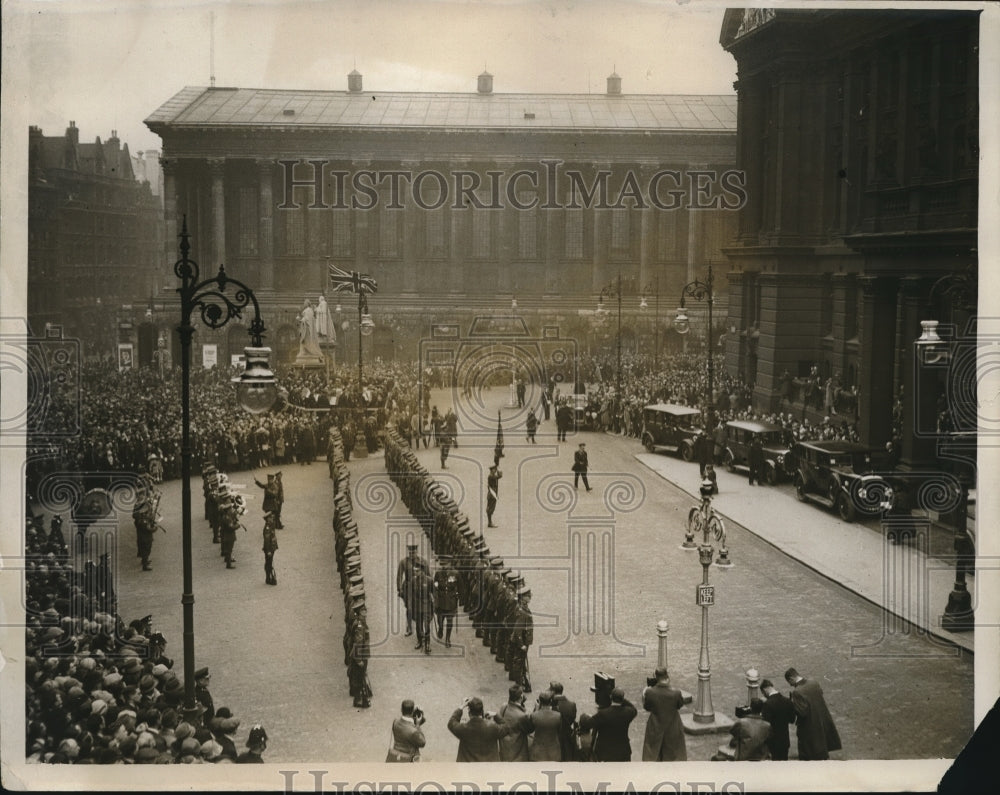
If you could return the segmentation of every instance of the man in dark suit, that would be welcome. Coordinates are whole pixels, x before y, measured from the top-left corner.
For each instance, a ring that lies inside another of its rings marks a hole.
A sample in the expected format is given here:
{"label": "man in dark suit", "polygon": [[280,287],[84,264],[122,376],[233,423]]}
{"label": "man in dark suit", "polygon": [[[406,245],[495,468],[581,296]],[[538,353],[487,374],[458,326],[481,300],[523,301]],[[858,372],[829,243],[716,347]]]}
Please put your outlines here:
{"label": "man in dark suit", "polygon": [[553,694],[549,691],[544,691],[539,695],[537,708],[530,716],[529,720],[533,737],[533,741],[529,751],[530,761],[563,761],[560,734],[562,719],[559,713],[553,707]]}
{"label": "man in dark suit", "polygon": [[553,707],[560,713],[562,722],[560,730],[560,742],[562,753],[562,761],[576,761],[577,744],[575,736],[575,727],[577,712],[577,705],[565,696],[563,685],[557,680],[549,683],[549,691],[553,693]]}
{"label": "man in dark suit", "polygon": [[645,731],[642,761],[687,761],[685,737],[679,711],[683,706],[683,698],[680,691],[671,687],[667,670],[661,667],[655,670],[656,684],[643,690],[643,707],[650,712]]}
{"label": "man in dark suit", "polygon": [[762,717],[770,724],[771,732],[767,742],[773,761],[787,761],[790,745],[789,726],[796,721],[796,713],[791,701],[776,689],[770,680],[764,679],[761,684],[761,690],[765,697],[761,712]]}
{"label": "man in dark suit", "polygon": [[577,489],[579,481],[581,477],[588,492],[592,490],[589,484],[587,475],[589,464],[588,454],[585,448],[585,443],[580,443],[578,449],[574,454],[574,462],[572,470],[574,473],[574,488]]}
{"label": "man in dark suit", "polygon": [[[511,727],[495,716],[488,720],[484,715],[483,701],[476,696],[466,700],[465,705],[455,710],[450,717],[447,725],[450,732],[459,739],[459,744],[456,762],[500,762],[498,740],[511,732]],[[462,713],[467,706],[469,717],[467,721],[462,722]]]}
{"label": "man in dark suit", "polygon": [[628,733],[629,724],[637,716],[637,710],[626,698],[623,690],[616,687],[611,692],[611,705],[599,708],[594,716],[582,715],[579,726],[585,731],[593,729],[596,733],[592,743],[592,756],[594,761],[605,762],[631,762],[631,749]]}
{"label": "man in dark suit", "polygon": [[817,681],[804,679],[794,668],[789,668],[785,674],[786,681],[792,686],[791,700],[797,716],[797,734],[798,758],[803,761],[828,760],[830,751],[836,751],[842,748],[840,737],[825,701],[822,689]]}
{"label": "man in dark suit", "polygon": [[389,750],[385,761],[389,763],[416,762],[420,761],[420,749],[425,746],[426,740],[421,728],[425,720],[421,711],[417,710],[412,700],[406,698],[401,705],[401,716],[395,719],[392,726],[393,743]]}

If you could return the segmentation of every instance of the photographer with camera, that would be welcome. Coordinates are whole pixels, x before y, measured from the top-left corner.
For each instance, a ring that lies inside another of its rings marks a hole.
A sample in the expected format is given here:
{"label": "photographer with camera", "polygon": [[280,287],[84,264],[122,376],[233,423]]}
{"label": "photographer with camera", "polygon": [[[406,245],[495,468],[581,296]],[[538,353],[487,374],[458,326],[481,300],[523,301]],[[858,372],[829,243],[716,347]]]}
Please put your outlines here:
{"label": "photographer with camera", "polygon": [[392,744],[388,751],[386,759],[386,763],[416,762],[420,761],[420,749],[425,746],[426,740],[421,728],[425,721],[425,717],[421,709],[415,706],[413,700],[407,699],[401,703],[401,716],[395,719],[392,726]]}
{"label": "photographer with camera", "polygon": [[646,726],[642,757],[643,761],[687,761],[685,738],[680,713],[684,703],[681,692],[671,687],[667,669],[662,667],[656,669],[652,679],[647,679],[647,685],[642,694],[643,706],[650,713]]}
{"label": "photographer with camera", "polygon": [[[459,744],[456,762],[500,762],[499,740],[511,733],[511,728],[499,716],[492,713],[484,713],[483,701],[477,697],[465,698],[462,706],[453,712],[447,724],[450,732],[459,739]],[[463,710],[468,709],[468,721],[462,721]]]}

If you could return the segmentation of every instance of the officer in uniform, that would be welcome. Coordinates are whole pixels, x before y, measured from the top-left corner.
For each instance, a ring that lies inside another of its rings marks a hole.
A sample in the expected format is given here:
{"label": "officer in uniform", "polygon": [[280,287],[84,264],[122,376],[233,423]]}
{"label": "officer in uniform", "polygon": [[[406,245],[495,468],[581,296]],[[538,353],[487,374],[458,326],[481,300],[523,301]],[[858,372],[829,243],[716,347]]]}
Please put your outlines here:
{"label": "officer in uniform", "polygon": [[433,581],[428,570],[421,563],[420,567],[415,566],[409,580],[409,602],[414,621],[416,625],[417,639],[416,649],[423,649],[426,654],[430,654],[430,630],[434,615],[435,598]]}
{"label": "officer in uniform", "polygon": [[276,529],[284,529],[284,526],[281,520],[281,515],[284,499],[284,495],[282,477],[282,471],[275,472],[275,481],[277,485],[277,501],[275,513],[275,523]]}
{"label": "officer in uniform", "polygon": [[502,473],[496,465],[490,466],[487,482],[487,500],[486,511],[488,522],[488,527],[493,527],[497,526],[493,522],[493,516],[498,500],[498,486]]}
{"label": "officer in uniform", "polygon": [[263,545],[262,550],[264,553],[264,567],[266,578],[266,584],[273,585],[277,585],[277,581],[273,566],[274,552],[278,550],[278,545],[276,535],[276,518],[274,513],[270,511],[264,514]]}
{"label": "officer in uniform", "polygon": [[233,553],[236,537],[236,531],[240,524],[236,504],[232,496],[227,494],[220,505],[221,550],[221,554],[225,559],[227,569],[233,569],[235,560]]}
{"label": "officer in uniform", "polygon": [[367,667],[370,654],[370,638],[363,589],[361,594],[354,597],[351,604],[350,641],[348,671],[350,694],[353,698],[353,706],[359,708],[367,708],[371,706],[372,691],[367,674]]}
{"label": "officer in uniform", "polygon": [[530,608],[531,591],[523,586],[518,593],[518,610],[511,634],[509,644],[512,662],[510,672],[510,679],[521,686],[526,694],[531,692],[530,682],[528,678],[528,657],[529,649],[533,642],[533,620]]}
{"label": "officer in uniform", "polygon": [[426,571],[429,567],[425,559],[418,555],[418,544],[407,544],[407,557],[401,560],[397,568],[397,575],[396,582],[398,595],[404,602],[406,609],[406,629],[405,636],[412,636],[413,607],[412,590],[415,579],[416,566],[422,566]]}
{"label": "officer in uniform", "polygon": [[439,556],[442,564],[435,574],[434,579],[435,602],[437,625],[437,636],[440,640],[444,634],[444,644],[447,649],[451,647],[450,641],[458,606],[458,580],[457,575],[451,563],[451,555],[443,554]]}

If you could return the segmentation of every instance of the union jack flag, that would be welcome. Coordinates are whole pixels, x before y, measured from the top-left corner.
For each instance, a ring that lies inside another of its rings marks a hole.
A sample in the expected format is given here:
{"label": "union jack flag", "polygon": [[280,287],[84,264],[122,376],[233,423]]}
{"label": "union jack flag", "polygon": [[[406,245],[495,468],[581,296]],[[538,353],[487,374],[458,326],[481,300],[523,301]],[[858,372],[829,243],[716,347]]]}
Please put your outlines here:
{"label": "union jack flag", "polygon": [[330,262],[329,267],[329,279],[334,291],[340,292],[365,293],[377,293],[377,282],[372,276],[354,271],[345,271]]}

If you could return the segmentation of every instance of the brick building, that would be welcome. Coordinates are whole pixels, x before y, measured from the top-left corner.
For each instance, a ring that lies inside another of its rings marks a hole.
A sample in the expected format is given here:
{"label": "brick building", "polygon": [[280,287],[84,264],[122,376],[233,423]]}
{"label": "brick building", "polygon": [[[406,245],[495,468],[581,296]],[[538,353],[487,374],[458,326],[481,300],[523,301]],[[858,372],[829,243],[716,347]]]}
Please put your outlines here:
{"label": "brick building", "polygon": [[[494,93],[492,75],[480,74],[476,93],[373,92],[362,88],[362,76],[349,74],[347,90],[309,91],[186,87],[145,120],[162,141],[167,235],[163,263],[173,263],[180,218],[185,215],[201,271],[225,262],[227,272],[251,285],[261,300],[277,361],[290,361],[298,348],[295,316],[306,296],[314,301],[325,291],[332,311],[338,302],[327,290],[327,263],[373,275],[380,287],[370,306],[376,327],[371,344],[375,356],[411,358],[434,322],[470,319],[475,314],[510,313],[512,297],[534,331],[542,317],[588,345],[608,343],[607,325],[595,335],[592,321],[600,290],[622,273],[625,349],[653,344],[653,310],[639,311],[641,292],[649,287],[648,307],[659,292],[663,328],[685,282],[703,275],[707,262],[723,263],[721,248],[735,233],[735,214],[725,209],[741,202],[742,182],[731,172],[735,155],[735,97],[622,94],[620,77],[612,74],[605,94],[570,95]],[[240,353],[244,330],[234,329],[231,344],[219,334],[220,351]],[[342,334],[337,356],[353,357],[357,342],[351,333]],[[342,317],[353,318],[347,302]]]}
{"label": "brick building", "polygon": [[127,144],[122,144],[114,130],[104,143],[98,136],[93,143],[80,143],[78,129],[72,120],[63,136],[45,136],[39,127],[29,128],[28,317],[33,333],[42,334],[46,324],[61,325],[65,335],[81,338],[85,357],[114,356],[119,342],[132,344],[141,361],[149,362],[156,340],[146,314],[162,268],[162,210],[148,183],[137,181]]}
{"label": "brick building", "polygon": [[731,264],[727,368],[755,382],[754,405],[770,411],[786,405],[785,396],[814,392],[818,380],[821,392],[803,414],[820,418],[831,410],[823,394],[829,378],[842,409],[857,416],[864,441],[881,446],[897,433],[903,464],[916,467],[934,457],[935,418],[946,401],[946,384],[915,366],[914,342],[921,334],[920,320],[937,319],[961,337],[975,305],[978,180],[978,14],[969,12],[739,9],[726,11],[720,42],[738,61],[737,163],[746,172],[748,201],[740,211],[737,240],[725,251]]}

